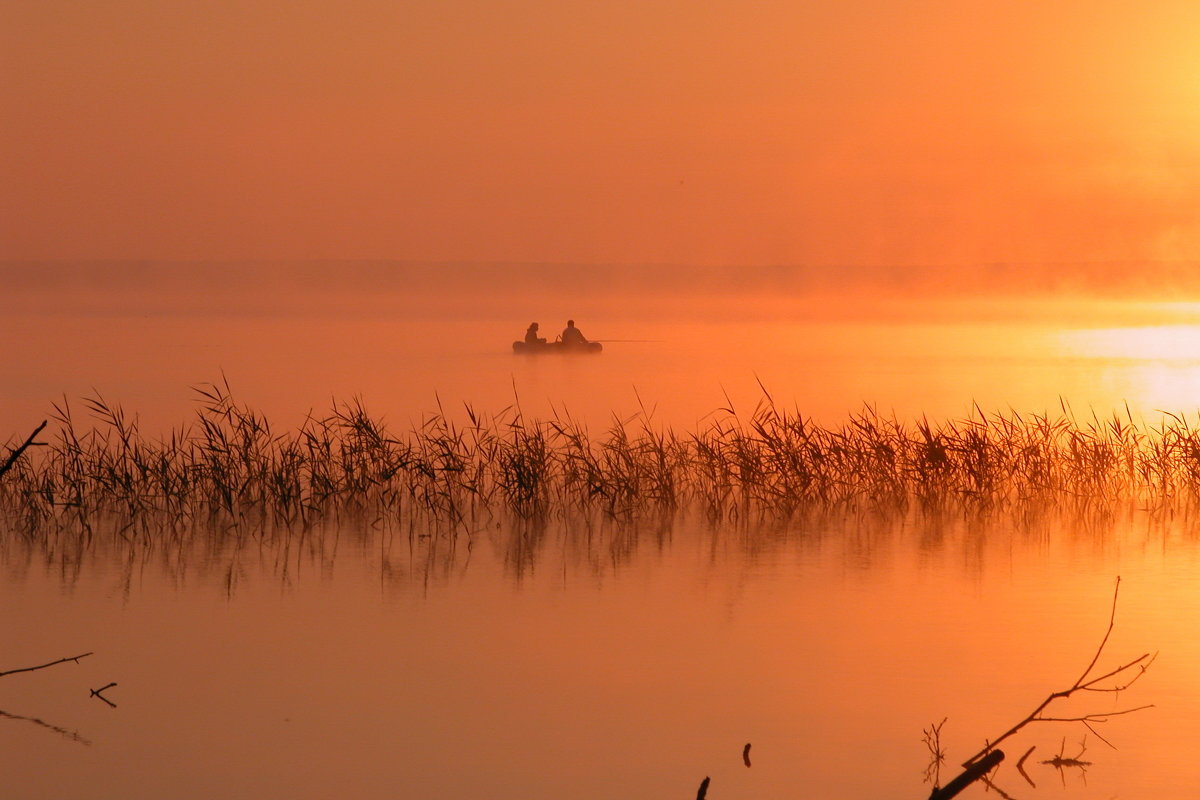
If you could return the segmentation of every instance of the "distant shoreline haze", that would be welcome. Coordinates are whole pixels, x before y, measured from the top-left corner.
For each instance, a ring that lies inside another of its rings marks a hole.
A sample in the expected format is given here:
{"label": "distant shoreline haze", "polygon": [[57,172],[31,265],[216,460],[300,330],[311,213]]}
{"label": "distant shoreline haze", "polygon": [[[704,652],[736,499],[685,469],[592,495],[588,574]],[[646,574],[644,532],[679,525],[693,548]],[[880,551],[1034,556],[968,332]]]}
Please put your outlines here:
{"label": "distant shoreline haze", "polygon": [[705,319],[718,312],[723,316],[814,320],[1029,319],[1126,324],[1160,324],[1193,317],[1193,308],[1139,310],[1137,303],[1189,303],[1200,296],[1200,264],[1189,262],[1025,265],[1011,264],[913,266],[777,266],[699,267],[656,265],[515,264],[445,264],[378,261],[228,262],[88,261],[83,262],[0,262],[0,311],[11,314],[222,314],[244,316],[340,316],[489,319],[525,326],[530,315],[553,327],[571,316],[596,319]]}

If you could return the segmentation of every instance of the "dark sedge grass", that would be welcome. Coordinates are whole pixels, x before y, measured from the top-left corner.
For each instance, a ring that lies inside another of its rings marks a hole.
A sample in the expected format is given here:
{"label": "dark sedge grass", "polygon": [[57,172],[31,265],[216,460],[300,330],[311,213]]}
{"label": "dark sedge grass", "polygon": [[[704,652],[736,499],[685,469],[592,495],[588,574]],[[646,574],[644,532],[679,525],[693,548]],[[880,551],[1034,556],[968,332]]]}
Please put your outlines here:
{"label": "dark sedge grass", "polygon": [[983,413],[957,420],[904,422],[867,406],[835,426],[818,425],[798,410],[783,409],[767,394],[748,416],[725,409],[689,431],[662,428],[646,413],[613,422],[597,435],[562,412],[544,420],[530,420],[515,406],[487,416],[468,406],[459,422],[439,409],[411,429],[397,434],[354,398],[289,430],[279,430],[262,414],[234,400],[226,385],[196,387],[198,406],[194,420],[162,437],[143,435],[136,419],[97,394],[82,400],[86,421],[66,399],[55,407],[45,446],[27,451],[0,482],[1,526],[30,535],[59,530],[88,532],[101,523],[134,536],[195,526],[270,529],[302,527],[348,514],[382,521],[435,520],[456,524],[496,514],[533,518],[550,514],[598,513],[621,517],[694,509],[714,519],[771,518],[838,511],[1030,514],[1049,509],[1082,517],[1109,514],[1133,506],[1166,515],[1189,510],[1200,495],[1200,430],[1181,415],[1165,415],[1157,426],[1136,422],[1131,414],[1077,419],[1064,404],[1060,414]]}

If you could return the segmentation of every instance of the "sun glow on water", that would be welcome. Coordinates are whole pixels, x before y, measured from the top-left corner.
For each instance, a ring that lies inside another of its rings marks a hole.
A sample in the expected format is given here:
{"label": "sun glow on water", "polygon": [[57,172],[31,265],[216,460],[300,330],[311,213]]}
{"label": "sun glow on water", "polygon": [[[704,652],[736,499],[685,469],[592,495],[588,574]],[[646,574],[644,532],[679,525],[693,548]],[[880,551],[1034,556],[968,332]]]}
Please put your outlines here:
{"label": "sun glow on water", "polygon": [[1102,393],[1122,398],[1144,413],[1155,411],[1186,412],[1200,404],[1200,325],[1187,324],[1089,329],[1064,331],[1058,338],[1064,355],[1092,363],[1097,387]]}
{"label": "sun glow on water", "polygon": [[1116,359],[1128,359],[1157,362],[1200,362],[1200,325],[1186,324],[1152,326],[1122,327],[1065,331],[1060,339],[1066,351],[1087,358]]}

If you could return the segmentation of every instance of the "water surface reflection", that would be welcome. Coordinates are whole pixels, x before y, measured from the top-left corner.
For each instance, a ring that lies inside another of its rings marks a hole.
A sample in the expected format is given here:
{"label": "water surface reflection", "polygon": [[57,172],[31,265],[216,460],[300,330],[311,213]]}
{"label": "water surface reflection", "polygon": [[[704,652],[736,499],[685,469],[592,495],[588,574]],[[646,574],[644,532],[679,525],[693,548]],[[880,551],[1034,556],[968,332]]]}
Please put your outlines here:
{"label": "water surface reflection", "polygon": [[[1159,708],[1110,723],[1103,731],[1121,750],[1105,751],[1089,738],[1087,785],[1057,785],[1041,764],[1038,784],[1071,795],[1186,796],[1188,747],[1197,730],[1200,700],[1191,678],[1200,658],[1189,632],[1200,603],[1189,573],[1198,559],[1191,528],[1132,512],[1088,527],[1049,517],[1021,521],[914,514],[813,516],[761,525],[721,523],[682,514],[650,521],[500,518],[474,528],[392,528],[348,519],[288,535],[238,536],[215,529],[167,545],[96,535],[88,546],[8,535],[3,540],[5,619],[15,664],[86,646],[96,657],[1,684],[5,714],[38,718],[97,743],[90,749],[17,723],[0,726],[16,796],[354,796],[667,796],[691,792],[705,774],[725,796],[780,797],[802,790],[826,797],[926,796],[921,729],[948,715],[943,741],[952,760],[966,757],[1053,688],[1076,677],[1102,635],[1115,574],[1124,575],[1123,599],[1110,647],[1113,658],[1157,647],[1164,655],[1135,693]],[[1073,727],[1048,726],[1021,741],[1049,759]],[[86,688],[118,681],[116,711],[88,700]],[[1001,784],[1020,797],[1032,794],[1011,772]],[[1104,712],[1130,700],[1101,697],[1087,707]],[[754,742],[753,770],[740,761],[746,741]]]}

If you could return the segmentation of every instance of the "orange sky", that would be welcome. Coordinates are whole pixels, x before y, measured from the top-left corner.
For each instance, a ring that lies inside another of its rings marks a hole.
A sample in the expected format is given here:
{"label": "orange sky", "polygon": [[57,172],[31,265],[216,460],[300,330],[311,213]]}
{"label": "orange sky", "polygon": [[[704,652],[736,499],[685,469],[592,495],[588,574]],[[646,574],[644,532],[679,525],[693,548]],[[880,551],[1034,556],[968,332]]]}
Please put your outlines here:
{"label": "orange sky", "polygon": [[104,3],[0,1],[0,259],[150,258],[155,259],[393,258],[411,260],[849,264],[1198,258],[1200,251],[1200,7],[1196,2],[912,2],[857,0],[829,3],[655,0],[584,2],[537,0],[244,0],[110,0]]}

